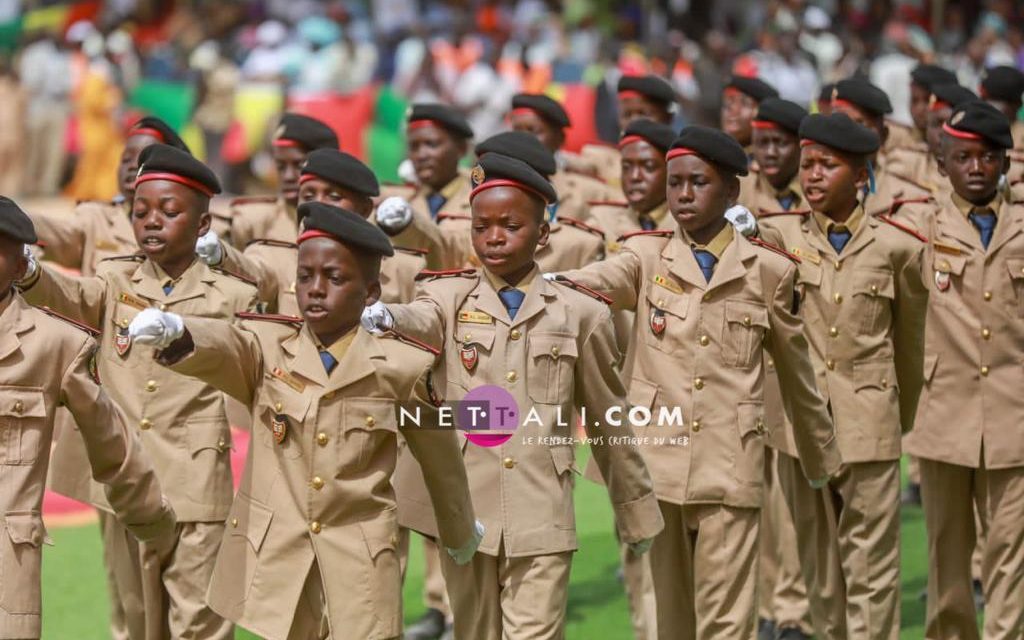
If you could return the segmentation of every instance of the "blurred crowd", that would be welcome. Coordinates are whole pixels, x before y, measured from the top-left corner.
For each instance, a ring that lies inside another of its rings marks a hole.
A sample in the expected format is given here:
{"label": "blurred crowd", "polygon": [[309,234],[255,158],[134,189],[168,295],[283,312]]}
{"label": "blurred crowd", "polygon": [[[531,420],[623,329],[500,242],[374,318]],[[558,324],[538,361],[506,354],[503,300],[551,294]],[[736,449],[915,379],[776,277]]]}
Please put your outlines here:
{"label": "blurred crowd", "polygon": [[910,124],[907,95],[910,70],[920,62],[935,62],[956,71],[960,84],[975,89],[985,68],[997,65],[1024,67],[1024,5],[1008,0],[650,0],[635,2],[588,0],[470,0],[445,2],[421,0],[269,0],[225,3],[208,0],[128,0],[66,4],[65,20],[40,20],[11,0],[0,3],[0,14],[20,24],[0,65],[3,126],[0,130],[0,193],[17,196],[65,195],[80,199],[109,199],[117,193],[114,176],[124,128],[153,106],[139,104],[140,87],[155,83],[178,88],[185,110],[179,121],[158,113],[181,128],[232,191],[241,192],[259,168],[260,156],[232,135],[241,117],[238,93],[254,86],[281,98],[270,111],[280,112],[296,96],[350,94],[370,86],[384,87],[406,103],[436,101],[455,105],[465,113],[480,140],[504,128],[508,100],[517,92],[542,92],[556,86],[583,85],[594,88],[594,137],[616,140],[614,87],[620,75],[654,73],[670,78],[679,95],[678,123],[717,124],[722,84],[733,74],[759,76],[780,90],[781,97],[811,106],[827,83],[858,73],[867,76],[891,96],[896,121]]}

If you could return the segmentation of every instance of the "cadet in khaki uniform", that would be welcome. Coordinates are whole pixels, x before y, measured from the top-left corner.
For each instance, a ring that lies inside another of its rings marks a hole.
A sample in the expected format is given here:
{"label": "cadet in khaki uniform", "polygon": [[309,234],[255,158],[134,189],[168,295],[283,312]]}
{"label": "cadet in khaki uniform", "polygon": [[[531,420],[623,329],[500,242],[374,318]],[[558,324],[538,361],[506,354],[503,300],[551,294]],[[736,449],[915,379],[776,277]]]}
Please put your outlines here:
{"label": "cadet in khaki uniform", "polygon": [[[133,203],[132,223],[141,254],[104,261],[95,278],[71,278],[42,265],[22,283],[27,301],[45,305],[103,330],[98,368],[115,399],[138,430],[179,520],[176,540],[156,556],[138,547],[128,531],[116,524],[104,529],[106,546],[132,638],[192,637],[231,638],[232,626],[207,608],[203,600],[233,492],[230,464],[231,437],[222,394],[212,387],[164,370],[153,361],[150,347],[134,344],[128,331],[129,322],[139,311],[155,305],[188,315],[227,318],[256,304],[256,288],[231,276],[215,272],[194,257],[195,240],[209,228],[208,200],[220,187],[210,169],[185,152],[159,143],[143,150]],[[70,470],[84,469],[81,440],[74,431],[62,435],[53,454],[54,463]],[[73,496],[110,510],[80,471],[81,489]]]}
{"label": "cadet in khaki uniform", "polygon": [[[646,469],[632,443],[612,444],[611,435],[632,436],[631,427],[609,425],[608,409],[625,406],[625,392],[615,367],[617,356],[606,301],[569,282],[553,283],[540,278],[534,255],[547,234],[544,206],[558,197],[548,181],[525,162],[488,152],[473,171],[478,184],[472,193],[474,247],[483,265],[483,271],[465,270],[430,275],[415,303],[371,310],[363,321],[374,327],[395,326],[431,343],[444,345],[448,400],[459,401],[484,385],[501,385],[519,410],[507,425],[492,416],[460,428],[516,429],[504,443],[465,444],[464,459],[477,514],[488,530],[473,563],[463,568],[441,557],[455,618],[455,637],[484,640],[564,638],[571,554],[577,547],[573,502],[574,454],[572,414],[585,410],[584,428],[599,441],[591,449],[606,478],[621,539],[642,548],[662,527]],[[415,469],[406,467],[395,475],[401,517],[414,529],[432,534],[429,508]]]}
{"label": "cadet in khaki uniform", "polygon": [[798,428],[794,434],[807,476],[820,485],[839,469],[840,463],[829,417],[817,389],[798,310],[795,268],[785,253],[758,240],[739,239],[723,215],[739,194],[738,174],[747,173],[747,159],[740,145],[721,131],[693,126],[685,128],[668,153],[668,202],[681,233],[646,231],[627,239],[617,256],[566,275],[611,297],[614,308],[634,309],[638,316],[624,371],[629,381],[629,404],[658,413],[680,409],[682,422],[647,426],[637,434],[652,439],[639,447],[651,471],[666,527],[653,544],[649,562],[656,598],[657,634],[660,638],[753,638],[757,626],[756,585],[760,513],[763,499],[765,426],[763,351],[772,354]]}
{"label": "cadet in khaki uniform", "polygon": [[878,639],[899,637],[899,463],[902,434],[911,428],[922,381],[923,337],[927,292],[920,277],[924,244],[920,237],[883,217],[866,217],[859,198],[868,179],[867,161],[880,148],[878,136],[841,113],[808,116],[801,124],[801,186],[813,213],[800,212],[761,220],[761,235],[801,257],[798,282],[802,292],[805,333],[811,345],[818,386],[829,405],[843,462],[843,470],[821,489],[807,489],[791,451],[779,448],[779,476],[793,515],[816,635],[821,638]]}
{"label": "cadet in khaki uniform", "polygon": [[744,149],[748,156],[751,152],[752,136],[752,122],[756,116],[759,104],[767,98],[779,98],[779,92],[766,82],[757,78],[734,76],[726,85],[723,91],[720,126],[722,130],[736,140]]}
{"label": "cadet in khaki uniform", "polygon": [[161,349],[156,359],[180,373],[197,377],[251,406],[259,423],[208,592],[210,605],[227,617],[271,640],[318,638],[399,638],[401,605],[394,490],[391,486],[400,431],[425,470],[441,537],[459,562],[469,561],[483,534],[474,527],[473,509],[455,434],[449,430],[402,427],[398,409],[428,411],[423,424],[438,424],[429,373],[439,352],[394,332],[377,339],[359,328],[360,309],[378,299],[380,258],[393,252],[387,237],[359,214],[313,201],[299,206],[306,228],[298,240],[297,296],[303,319],[246,314],[242,329],[222,320],[182,317],[151,309],[133,319],[129,332],[135,340]]}
{"label": "cadet in khaki uniform", "polygon": [[[768,433],[766,456],[766,499],[762,509],[759,590],[759,632],[773,638],[776,634],[788,640],[809,636],[811,629],[806,591],[800,567],[792,515],[789,510],[778,477],[776,461],[777,439],[788,444],[780,447],[791,451],[795,445],[787,425],[774,360],[765,358],[765,416]],[[756,118],[752,122],[752,154],[758,169],[741,179],[739,202],[757,216],[769,217],[805,208],[806,203],[799,185],[799,125],[808,112],[797,104],[777,98],[766,98],[759,104]]]}
{"label": "cadet in khaki uniform", "polygon": [[282,117],[271,141],[271,151],[277,172],[279,193],[276,197],[243,197],[234,199],[231,204],[231,218],[229,238],[234,247],[243,251],[252,241],[260,239],[287,242],[293,242],[296,237],[298,226],[296,211],[298,203],[300,171],[309,153],[317,149],[339,149],[339,141],[333,130],[323,122],[307,116],[287,112]]}
{"label": "cadet in khaki uniform", "polygon": [[987,70],[982,80],[980,88],[981,97],[1001,111],[1009,119],[1014,146],[1009,153],[1011,164],[1006,178],[1009,183],[1019,189],[1019,185],[1024,184],[1024,121],[1016,119],[1022,107],[1022,94],[1024,94],[1024,72],[1009,66],[998,66]]}
{"label": "cadet in khaki uniform", "polygon": [[162,496],[157,478],[134,432],[126,424],[124,414],[107,395],[96,372],[97,347],[90,330],[64,320],[51,311],[34,309],[11,286],[24,276],[29,265],[23,251],[26,244],[38,241],[30,220],[13,201],[0,196],[0,352],[0,412],[6,441],[0,461],[4,479],[0,507],[5,515],[0,550],[0,563],[5,568],[0,583],[0,638],[39,638],[41,633],[40,569],[43,543],[48,541],[41,513],[56,408],[66,406],[78,424],[86,452],[88,470],[96,481],[103,483],[106,497],[128,530],[140,540],[157,544],[174,534],[174,513]]}
{"label": "cadet in khaki uniform", "polygon": [[[1024,580],[1024,537],[1021,533],[1024,516],[1024,409],[1019,386],[1024,338],[1024,204],[1007,200],[998,184],[1009,163],[1005,153],[1013,146],[1008,121],[996,108],[978,101],[957,108],[944,128],[941,157],[955,193],[924,218],[929,222],[921,230],[930,240],[925,260],[930,296],[926,329],[925,381],[913,431],[907,439],[907,450],[920,459],[922,497],[929,542],[928,608],[925,637],[931,639],[979,639],[971,580],[971,555],[977,535],[988,534],[982,549],[982,576],[985,600],[984,639],[989,640],[1020,638],[1024,630],[1024,601],[1019,588]],[[975,510],[980,520],[980,530],[975,530]]]}

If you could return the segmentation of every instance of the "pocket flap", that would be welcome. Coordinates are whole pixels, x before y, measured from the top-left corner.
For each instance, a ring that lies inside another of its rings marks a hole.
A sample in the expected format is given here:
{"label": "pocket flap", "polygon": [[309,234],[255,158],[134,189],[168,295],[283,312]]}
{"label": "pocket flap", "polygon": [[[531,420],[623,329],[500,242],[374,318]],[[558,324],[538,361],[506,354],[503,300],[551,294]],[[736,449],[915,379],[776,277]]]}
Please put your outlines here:
{"label": "pocket flap", "polygon": [[238,493],[233,504],[231,514],[228,519],[227,526],[229,535],[245,537],[252,547],[255,553],[259,553],[268,531],[274,514],[272,510],[244,494]]}
{"label": "pocket flap", "polygon": [[476,344],[488,351],[492,349],[495,338],[495,334],[496,328],[492,325],[486,325],[467,323],[457,323],[455,330],[455,342],[462,344]]}
{"label": "pocket flap", "polygon": [[804,258],[798,266],[796,282],[799,284],[811,285],[817,287],[821,285],[822,275],[822,271],[820,266]]}
{"label": "pocket flap", "polygon": [[1009,258],[1006,262],[1009,273],[1011,279],[1017,280],[1024,279],[1024,258]]}
{"label": "pocket flap", "polygon": [[742,402],[737,405],[737,425],[741,439],[745,438],[748,434],[764,435],[765,431],[764,416],[764,408],[763,403],[755,402]]}
{"label": "pocket flap", "polygon": [[373,430],[380,429],[397,432],[396,406],[394,401],[381,398],[344,398],[343,403],[342,414],[342,429],[354,429]]}
{"label": "pocket flap", "polygon": [[637,378],[633,378],[630,383],[627,396],[629,404],[633,406],[652,409],[658,389],[658,386],[649,382]]}
{"label": "pocket flap", "polygon": [[895,365],[891,360],[878,360],[874,361],[854,362],[852,378],[855,391],[872,387],[880,389],[885,389],[896,386]]}
{"label": "pocket flap", "polygon": [[930,381],[933,375],[937,365],[938,353],[934,351],[931,351],[925,354],[923,365],[923,373],[925,381]]}
{"label": "pocket flap", "polygon": [[883,297],[893,299],[895,294],[893,277],[890,272],[878,270],[858,270],[854,272],[852,280],[852,288],[854,295],[858,294]]}
{"label": "pocket flap", "polygon": [[664,311],[682,319],[687,317],[689,302],[689,295],[681,292],[677,293],[660,286],[654,285],[649,285],[646,292],[647,299],[650,306]]}
{"label": "pocket flap", "polygon": [[283,382],[267,374],[268,379],[264,381],[264,390],[257,402],[257,416],[268,412],[277,415],[287,415],[297,424],[304,421],[309,405],[309,400],[304,396],[294,391]]}
{"label": "pocket flap", "polygon": [[382,552],[386,550],[397,551],[398,539],[398,529],[396,521],[392,518],[374,518],[376,519],[359,522],[359,526],[363,536],[370,558],[374,559]]}
{"label": "pocket flap", "polygon": [[954,275],[962,275],[964,269],[967,261],[967,255],[954,255],[936,254],[933,259],[933,267],[936,272],[953,274]]}
{"label": "pocket flap", "polygon": [[531,359],[546,356],[555,359],[566,357],[575,359],[578,355],[577,346],[575,340],[571,335],[561,334],[533,333],[529,335],[528,353]]}
{"label": "pocket flap", "polygon": [[44,395],[42,389],[0,385],[0,416],[18,418],[44,418],[46,414]]}
{"label": "pocket flap", "polygon": [[35,512],[27,512],[23,513],[6,513],[5,521],[10,539],[15,544],[28,544],[34,547],[40,547],[46,538],[46,532],[41,515]]}
{"label": "pocket flap", "polygon": [[765,328],[769,327],[767,308],[763,305],[755,302],[737,301],[726,301],[725,310],[725,318],[728,323],[734,323],[749,327],[754,326],[759,326]]}
{"label": "pocket flap", "polygon": [[210,419],[194,419],[186,422],[186,428],[189,451],[193,457],[201,451],[211,449],[222,453],[232,448],[232,442],[229,428],[225,421],[218,418]]}
{"label": "pocket flap", "polygon": [[549,447],[550,453],[556,474],[560,475],[568,471],[579,473],[575,465],[575,448],[570,445],[556,445]]}

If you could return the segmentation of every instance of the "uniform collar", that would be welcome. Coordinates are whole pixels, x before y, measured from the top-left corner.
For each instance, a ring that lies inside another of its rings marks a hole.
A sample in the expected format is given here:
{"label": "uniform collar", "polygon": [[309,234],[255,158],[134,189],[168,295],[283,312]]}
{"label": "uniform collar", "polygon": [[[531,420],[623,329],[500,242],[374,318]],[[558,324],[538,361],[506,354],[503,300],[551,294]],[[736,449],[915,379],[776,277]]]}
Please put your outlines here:
{"label": "uniform collar", "polygon": [[352,344],[357,333],[358,325],[357,325],[335,341],[329,346],[325,347],[319,339],[311,332],[315,343],[319,351],[325,350],[333,356],[336,361],[340,363],[343,358]]}
{"label": "uniform collar", "polygon": [[535,264],[529,272],[518,284],[513,287],[502,278],[494,274],[485,268],[481,269],[487,281],[494,289],[496,293],[508,287],[516,288],[524,293],[528,293],[534,280],[539,272],[539,267]]}
{"label": "uniform collar", "polygon": [[988,209],[993,213],[998,216],[999,210],[1002,203],[1002,193],[997,188],[996,195],[989,202],[983,205],[975,205],[969,202],[954,191],[951,196],[954,206],[965,218],[971,213],[977,209]]}
{"label": "uniform collar", "polygon": [[[136,285],[136,292],[152,300],[170,302],[176,301],[200,295],[202,291],[198,285],[203,282],[210,283],[216,280],[212,273],[206,265],[196,258],[186,271],[174,281],[160,266],[147,257],[132,275],[131,279]],[[173,290],[168,294],[164,294],[163,287],[168,281],[173,281],[175,285]]]}
{"label": "uniform collar", "polygon": [[656,228],[661,228],[662,221],[668,216],[669,210],[667,201],[663,201],[662,203],[649,211],[644,213],[639,213],[640,217],[645,217],[650,219],[654,223]]}
{"label": "uniform collar", "polygon": [[467,177],[465,173],[460,169],[452,180],[439,190],[438,193],[445,198],[446,202],[450,201],[454,196],[458,194],[460,190],[464,188]]}
{"label": "uniform collar", "polygon": [[802,190],[799,181],[799,173],[795,174],[793,177],[782,190],[777,190],[767,179],[763,172],[759,172],[757,179],[760,188],[766,193],[771,194],[776,200],[791,195],[795,197],[793,204],[789,210],[798,210],[803,200]]}
{"label": "uniform collar", "polygon": [[855,233],[864,217],[864,209],[862,203],[858,203],[850,217],[844,222],[836,222],[824,214],[813,210],[812,215],[819,228],[823,233],[827,234],[830,227],[844,228],[848,230],[852,233]]}
{"label": "uniform collar", "polygon": [[21,345],[18,335],[31,329],[35,325],[31,317],[24,312],[30,307],[17,292],[13,292],[7,296],[2,304],[3,308],[0,312],[0,361],[19,349]]}
{"label": "uniform collar", "polygon": [[682,231],[682,235],[686,243],[693,249],[699,249],[707,251],[720,260],[728,247],[733,242],[734,236],[734,230],[733,225],[727,222],[720,232],[706,245],[701,245],[693,240],[685,230]]}

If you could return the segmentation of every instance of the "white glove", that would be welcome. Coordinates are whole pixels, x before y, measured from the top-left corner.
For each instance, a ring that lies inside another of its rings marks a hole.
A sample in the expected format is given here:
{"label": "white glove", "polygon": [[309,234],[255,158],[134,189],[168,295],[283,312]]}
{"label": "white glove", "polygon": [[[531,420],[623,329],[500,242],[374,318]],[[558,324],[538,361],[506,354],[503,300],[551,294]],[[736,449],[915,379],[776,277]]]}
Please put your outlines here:
{"label": "white glove", "polygon": [[223,250],[218,235],[212,229],[196,240],[195,252],[200,259],[206,264],[210,266],[215,266],[220,264],[223,259]]}
{"label": "white glove", "polygon": [[388,198],[381,202],[376,211],[376,219],[379,227],[390,235],[394,235],[402,231],[411,223],[413,214],[412,208],[404,198],[394,196]]}
{"label": "white glove", "polygon": [[361,315],[361,324],[365,330],[374,335],[379,335],[394,328],[394,320],[392,315],[384,303],[378,301],[364,308]]}
{"label": "white glove", "polygon": [[23,245],[23,254],[27,262],[27,266],[24,280],[27,280],[35,275],[38,270],[38,263],[32,250],[29,245]]}
{"label": "white glove", "polygon": [[184,325],[181,316],[173,313],[167,313],[151,307],[143,310],[133,319],[129,326],[129,334],[133,340],[141,344],[148,345],[161,349],[165,348],[183,335],[184,331]]}
{"label": "white glove", "polygon": [[414,184],[418,183],[418,179],[414,165],[410,159],[404,159],[398,166],[397,171],[399,178],[404,182],[410,184]]}
{"label": "white glove", "polygon": [[542,274],[542,278],[547,281],[552,282],[557,280],[557,274],[552,272],[546,272]]}
{"label": "white glove", "polygon": [[727,210],[724,215],[727,220],[734,226],[736,230],[744,236],[749,237],[755,235],[758,229],[755,216],[746,208],[741,205],[735,205]]}
{"label": "white glove", "polygon": [[648,552],[653,544],[654,538],[648,538],[628,545],[630,550],[633,555],[638,557]]}
{"label": "white glove", "polygon": [[469,542],[459,549],[445,548],[457,565],[464,565],[468,563],[476,552],[482,541],[485,532],[485,528],[479,520],[475,520],[475,531]]}

